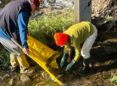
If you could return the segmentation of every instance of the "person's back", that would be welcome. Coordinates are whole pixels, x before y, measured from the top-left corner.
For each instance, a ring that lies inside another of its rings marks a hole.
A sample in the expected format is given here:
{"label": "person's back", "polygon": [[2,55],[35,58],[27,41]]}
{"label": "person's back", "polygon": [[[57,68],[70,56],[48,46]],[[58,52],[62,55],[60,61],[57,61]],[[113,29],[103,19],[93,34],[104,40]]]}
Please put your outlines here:
{"label": "person's back", "polygon": [[14,38],[14,36],[13,35],[17,33],[15,33],[17,29],[18,32],[18,26],[17,21],[18,15],[21,10],[23,11],[23,10],[27,12],[29,14],[29,18],[31,14],[31,7],[29,3],[25,0],[14,0],[12,1],[5,6],[1,11],[0,16],[1,16],[0,20],[1,22],[0,23],[0,27],[2,27],[9,35],[10,33],[10,36]]}
{"label": "person's back", "polygon": [[76,41],[78,45],[79,44],[82,43],[85,39],[93,33],[93,31],[91,23],[87,21],[82,21],[82,22],[75,24],[71,26],[65,31],[64,32],[64,33],[69,34],[72,38],[73,39],[79,40],[80,41]]}

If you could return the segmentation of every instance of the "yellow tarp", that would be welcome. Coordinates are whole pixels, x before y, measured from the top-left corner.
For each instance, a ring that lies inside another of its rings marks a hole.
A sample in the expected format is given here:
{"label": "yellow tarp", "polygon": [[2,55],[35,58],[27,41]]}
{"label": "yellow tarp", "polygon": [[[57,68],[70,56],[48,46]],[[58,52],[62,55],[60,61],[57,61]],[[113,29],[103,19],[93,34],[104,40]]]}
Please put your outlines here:
{"label": "yellow tarp", "polygon": [[62,84],[49,70],[47,67],[47,65],[49,65],[55,68],[58,68],[58,66],[56,62],[56,58],[59,56],[57,56],[58,54],[53,50],[47,46],[33,38],[34,37],[28,36],[28,42],[29,48],[30,54],[29,52],[29,57],[32,59],[44,69],[50,76],[53,80],[59,84]]}

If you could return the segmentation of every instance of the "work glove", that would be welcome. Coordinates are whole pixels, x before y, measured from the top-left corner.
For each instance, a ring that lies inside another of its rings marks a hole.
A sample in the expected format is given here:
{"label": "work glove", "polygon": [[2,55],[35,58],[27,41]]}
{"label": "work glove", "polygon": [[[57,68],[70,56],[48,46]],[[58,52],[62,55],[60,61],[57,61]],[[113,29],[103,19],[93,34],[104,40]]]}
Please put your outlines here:
{"label": "work glove", "polygon": [[63,68],[66,62],[68,54],[67,56],[67,53],[64,53],[61,60],[60,65],[61,68]]}
{"label": "work glove", "polygon": [[70,70],[75,63],[75,61],[73,59],[67,66],[65,70],[66,71],[70,71]]}

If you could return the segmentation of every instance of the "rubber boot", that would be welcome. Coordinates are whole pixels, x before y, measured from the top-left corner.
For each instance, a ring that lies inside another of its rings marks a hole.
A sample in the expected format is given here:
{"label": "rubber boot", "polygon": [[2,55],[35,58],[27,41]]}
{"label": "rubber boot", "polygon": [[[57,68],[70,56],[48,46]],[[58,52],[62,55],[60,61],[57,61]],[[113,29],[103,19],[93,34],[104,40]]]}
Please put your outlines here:
{"label": "rubber boot", "polygon": [[80,68],[79,73],[81,74],[85,74],[89,73],[90,69],[89,64],[89,59],[83,59],[83,67]]}
{"label": "rubber boot", "polygon": [[16,57],[14,53],[10,53],[10,65],[11,63],[10,69],[11,71],[15,71],[17,69],[18,65],[18,63]]}
{"label": "rubber boot", "polygon": [[29,75],[33,73],[35,71],[31,68],[30,67],[30,66],[27,60],[26,59],[25,55],[23,54],[22,54],[18,57],[17,58],[20,68],[20,73],[25,74],[29,74]]}

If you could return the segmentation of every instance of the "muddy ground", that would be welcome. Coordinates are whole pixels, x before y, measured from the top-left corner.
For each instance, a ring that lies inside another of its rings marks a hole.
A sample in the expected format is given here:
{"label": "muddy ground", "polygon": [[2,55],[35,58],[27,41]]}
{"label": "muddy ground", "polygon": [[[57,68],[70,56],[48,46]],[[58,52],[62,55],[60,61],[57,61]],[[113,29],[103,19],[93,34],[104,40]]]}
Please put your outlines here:
{"label": "muddy ground", "polygon": [[[111,33],[109,33],[102,37],[101,36],[101,40],[103,39],[103,41],[98,41],[97,39],[97,41],[94,45],[91,51],[91,56],[90,61],[91,65],[91,69],[88,74],[82,75],[78,73],[78,69],[80,68],[82,61],[82,57],[79,61],[79,62],[74,65],[73,70],[72,72],[67,73],[60,69],[61,70],[53,70],[55,75],[66,85],[64,86],[115,86],[111,83],[110,79],[114,76],[117,75],[117,39],[115,34],[112,38],[112,34],[116,33],[117,34],[116,32],[109,34]],[[37,64],[33,63],[32,64],[34,65],[32,65],[36,71],[35,72],[30,78],[24,75],[21,75],[18,70],[15,72],[11,72],[9,69],[9,67],[3,68],[2,66],[0,69],[0,86],[59,86],[52,81],[51,81],[49,77]],[[111,38],[109,38],[107,40],[107,36]]]}
{"label": "muddy ground", "polygon": [[[107,53],[107,50],[104,49],[104,47],[99,45],[100,46],[97,46],[93,47],[92,56],[90,60],[91,64],[92,68],[91,66],[91,71],[89,71],[89,74],[83,75],[81,75],[77,72],[78,70],[77,64],[75,65],[74,72],[68,75],[66,73],[65,77],[71,77],[69,78],[64,78],[64,81],[67,81],[68,85],[69,86],[112,86],[114,85],[110,82],[110,78],[111,79],[113,75],[117,75],[117,59],[116,61],[117,55],[117,51],[115,54],[115,52],[112,54],[113,53],[109,54],[111,52],[112,48],[109,46],[105,47],[106,49],[109,48],[110,52]],[[106,50],[106,54],[105,52]]]}

